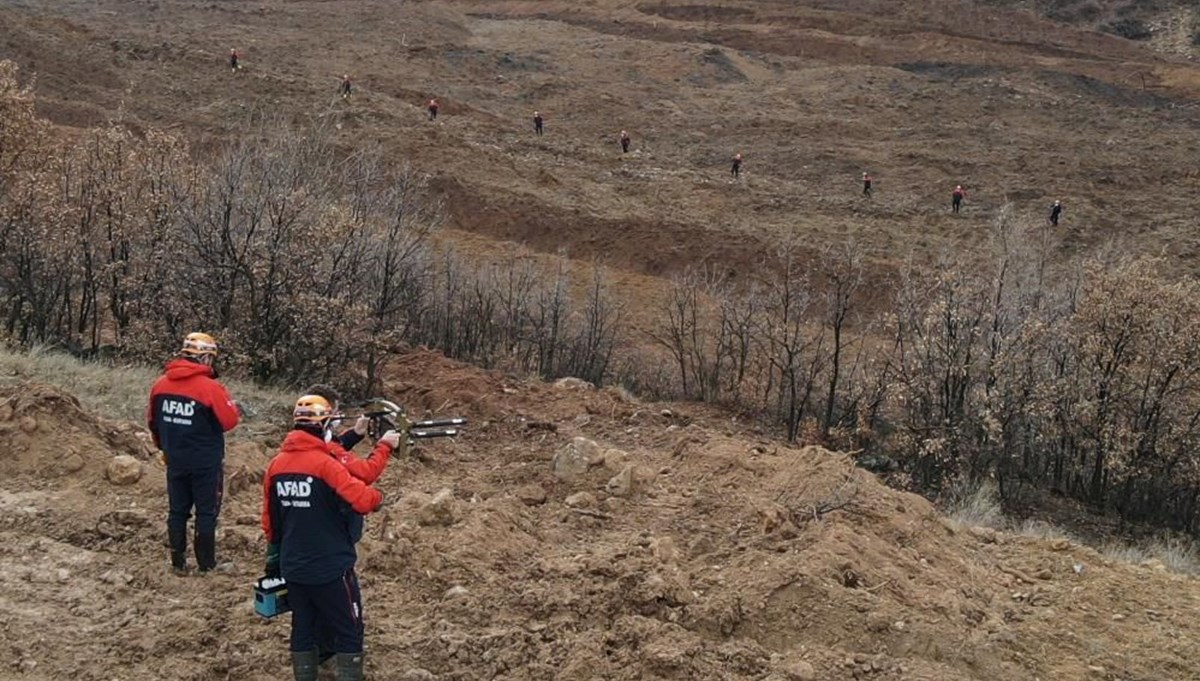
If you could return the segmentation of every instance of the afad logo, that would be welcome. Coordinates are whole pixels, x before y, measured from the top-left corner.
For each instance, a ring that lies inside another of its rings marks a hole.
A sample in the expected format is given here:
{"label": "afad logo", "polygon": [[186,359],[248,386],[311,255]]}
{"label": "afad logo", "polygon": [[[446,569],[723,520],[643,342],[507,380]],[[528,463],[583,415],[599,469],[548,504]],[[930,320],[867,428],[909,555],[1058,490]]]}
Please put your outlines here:
{"label": "afad logo", "polygon": [[194,415],[196,402],[193,400],[185,402],[167,399],[162,402],[161,412],[166,415],[173,415],[190,417]]}
{"label": "afad logo", "polygon": [[276,482],[276,494],[280,497],[296,497],[303,498],[311,496],[313,477],[309,477],[304,480],[280,480]]}

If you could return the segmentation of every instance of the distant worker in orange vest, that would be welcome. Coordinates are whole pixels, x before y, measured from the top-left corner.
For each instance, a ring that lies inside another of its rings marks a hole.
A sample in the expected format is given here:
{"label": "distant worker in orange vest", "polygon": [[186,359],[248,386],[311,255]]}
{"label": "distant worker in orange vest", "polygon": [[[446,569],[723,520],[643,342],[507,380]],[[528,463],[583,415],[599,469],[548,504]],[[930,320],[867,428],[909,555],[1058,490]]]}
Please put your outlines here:
{"label": "distant worker in orange vest", "polygon": [[438,113],[439,105],[436,99],[431,99],[428,104],[429,121],[436,120]]}
{"label": "distant worker in orange vest", "polygon": [[239,55],[236,48],[231,48],[230,53],[229,61],[232,72],[237,72],[239,69]]}
{"label": "distant worker in orange vest", "polygon": [[539,111],[534,112],[533,122],[534,120],[535,133],[540,137],[543,133],[543,128],[544,120],[542,116]]}
{"label": "distant worker in orange vest", "polygon": [[631,139],[627,131],[622,130],[620,134],[620,142],[622,149],[623,153],[628,153],[630,148]]}
{"label": "distant worker in orange vest", "polygon": [[741,153],[736,153],[732,160],[731,175],[737,180],[740,176],[740,169],[743,161]]}
{"label": "distant worker in orange vest", "polygon": [[1048,218],[1051,225],[1058,226],[1060,217],[1062,210],[1062,206],[1060,201],[1057,199],[1051,207],[1051,210]]}
{"label": "distant worker in orange vest", "polygon": [[340,93],[343,99],[348,98],[352,93],[352,81],[350,76],[347,74],[343,76],[340,88]]}
{"label": "distant worker in orange vest", "polygon": [[956,214],[960,212],[962,203],[965,196],[965,191],[962,185],[957,185],[952,192],[952,212]]}
{"label": "distant worker in orange vest", "polygon": [[873,177],[868,173],[864,171],[862,175],[863,187],[863,196],[870,198],[872,195],[872,185]]}

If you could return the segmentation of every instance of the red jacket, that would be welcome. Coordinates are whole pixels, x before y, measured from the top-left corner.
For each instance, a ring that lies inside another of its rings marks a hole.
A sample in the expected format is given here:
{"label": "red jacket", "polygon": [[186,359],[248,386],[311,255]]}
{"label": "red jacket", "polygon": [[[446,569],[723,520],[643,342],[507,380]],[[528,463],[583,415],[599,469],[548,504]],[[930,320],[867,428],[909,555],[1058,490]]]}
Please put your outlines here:
{"label": "red jacket", "polygon": [[177,470],[195,470],[220,465],[224,455],[224,433],[235,427],[240,419],[236,405],[223,385],[214,379],[212,367],[182,358],[176,358],[167,363],[164,375],[152,385],[147,412],[147,423],[156,446],[166,453],[168,466]]}
{"label": "red jacket", "polygon": [[262,524],[268,543],[280,545],[280,573],[286,580],[301,584],[317,585],[332,582],[354,566],[356,559],[354,528],[359,515],[376,511],[382,501],[382,493],[356,478],[333,455],[331,443],[303,430],[292,430],[286,438],[278,454],[271,460],[264,478]]}
{"label": "red jacket", "polygon": [[367,484],[372,484],[377,481],[384,471],[390,459],[392,449],[390,445],[381,442],[377,444],[367,459],[360,458],[343,447],[339,440],[335,439],[329,443],[329,452],[338,462],[342,464],[353,477]]}

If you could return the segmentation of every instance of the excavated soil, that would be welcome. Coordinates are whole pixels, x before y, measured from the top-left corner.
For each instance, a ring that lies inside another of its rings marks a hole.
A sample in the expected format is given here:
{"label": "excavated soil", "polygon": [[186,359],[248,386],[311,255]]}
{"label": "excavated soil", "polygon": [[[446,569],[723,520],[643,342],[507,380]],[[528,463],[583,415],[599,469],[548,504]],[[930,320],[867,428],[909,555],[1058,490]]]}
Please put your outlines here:
{"label": "excavated soil", "polygon": [[[1148,565],[1117,564],[1082,546],[952,526],[922,498],[888,489],[840,453],[778,445],[727,417],[690,405],[647,404],[570,379],[552,385],[486,373],[426,352],[399,358],[392,388],[415,414],[468,415],[473,424],[459,441],[427,444],[391,466],[381,481],[386,506],[368,520],[359,563],[366,609],[369,679],[697,679],[1064,680],[1181,681],[1198,678],[1200,582]],[[7,661],[4,678],[144,681],[287,678],[287,616],[265,622],[252,612],[251,586],[266,550],[258,526],[261,477],[277,438],[231,443],[219,551],[234,563],[233,572],[181,578],[170,573],[164,544],[164,472],[135,426],[106,423],[82,411],[74,399],[46,386],[27,385],[0,394],[0,427],[11,445],[0,460],[0,657]],[[118,486],[105,471],[118,455],[136,460],[143,474],[135,483]]]}
{"label": "excavated soil", "polygon": [[[1045,206],[1060,197],[1068,212],[1047,243],[1063,262],[1114,240],[1126,251],[1160,254],[1179,272],[1197,272],[1196,111],[1200,72],[1191,60],[996,4],[953,0],[735,0],[730,2],[532,1],[23,0],[0,6],[0,54],[36,76],[40,111],[62,127],[84,127],[116,119],[135,129],[156,126],[186,134],[203,151],[264,112],[300,122],[336,121],[342,146],[375,145],[430,176],[446,200],[451,222],[440,238],[476,255],[532,249],[545,259],[601,260],[639,324],[652,323],[665,278],[700,263],[740,277],[788,239],[813,250],[854,237],[866,245],[880,274],[911,258],[967,260],[987,250],[987,226],[1007,201],[1020,219],[1043,223]],[[642,404],[616,391],[517,380],[419,353],[396,359],[390,390],[418,413],[470,416],[470,433],[456,442],[432,442],[391,468],[380,483],[388,498],[360,546],[371,679],[780,679],[1189,681],[1200,677],[1200,583],[1160,568],[1115,563],[1082,546],[951,526],[922,498],[887,489],[839,453],[781,446],[724,414],[694,405]],[[137,426],[100,421],[54,389],[32,384],[0,394],[0,575],[0,679],[119,681],[287,678],[287,620],[263,622],[252,613],[250,589],[265,552],[258,525],[259,482],[279,436],[232,440],[219,548],[235,572],[180,579],[166,569],[164,473]],[[959,182],[971,190],[963,216],[949,216],[946,195]],[[358,91],[348,104],[335,96],[341,74],[353,73]],[[738,151],[747,157],[743,181],[729,182],[727,160]],[[234,77],[223,64],[232,45],[242,51],[245,70]],[[443,103],[438,123],[425,121],[422,103],[434,95]],[[876,175],[875,198],[858,197],[862,170]],[[634,152],[620,155],[615,136],[623,128],[633,135]],[[532,137],[532,110],[546,114],[546,137]]]}

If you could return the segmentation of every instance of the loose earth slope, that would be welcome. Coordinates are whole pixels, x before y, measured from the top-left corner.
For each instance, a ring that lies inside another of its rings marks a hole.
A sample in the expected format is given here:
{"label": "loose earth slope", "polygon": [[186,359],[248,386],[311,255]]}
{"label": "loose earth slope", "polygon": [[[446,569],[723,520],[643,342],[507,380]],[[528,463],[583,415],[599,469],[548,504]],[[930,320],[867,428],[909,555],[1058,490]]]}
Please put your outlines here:
{"label": "loose earth slope", "polygon": [[[372,679],[667,679],[1184,680],[1198,676],[1200,583],[1157,568],[1114,563],[1081,546],[953,526],[919,497],[887,489],[841,454],[769,443],[729,418],[689,405],[642,404],[620,393],[567,380],[558,386],[512,379],[420,354],[400,359],[394,389],[412,408],[472,417],[470,433],[456,442],[431,445],[392,465],[379,485],[387,492],[384,510],[371,517],[359,552],[368,630],[369,673]],[[181,578],[169,574],[163,541],[164,475],[141,438],[80,411],[72,398],[45,386],[4,391],[0,423],[10,445],[0,463],[0,590],[6,617],[0,625],[0,649],[12,678],[140,681],[154,679],[275,679],[287,674],[286,619],[262,622],[252,613],[250,588],[265,551],[258,525],[261,476],[277,437],[231,444],[220,550],[237,564],[233,573]],[[119,487],[104,476],[115,453],[136,458],[145,474],[137,482]]]}
{"label": "loose earth slope", "polygon": [[[0,11],[5,28],[0,54],[37,74],[44,112],[63,125],[90,125],[118,117],[129,125],[166,127],[203,140],[242,129],[260,113],[298,121],[336,121],[346,146],[382,144],[392,157],[436,176],[452,215],[450,238],[484,254],[503,241],[519,241],[546,253],[601,260],[621,271],[663,276],[706,261],[736,277],[789,238],[815,249],[855,235],[876,253],[884,271],[906,258],[967,257],[985,247],[987,222],[1009,201],[1021,218],[1044,223],[1044,210],[1057,197],[1067,205],[1066,220],[1049,241],[1061,260],[1118,240],[1127,250],[1165,255],[1180,271],[1196,271],[1196,108],[1200,71],[1190,60],[1153,51],[1147,45],[1053,21],[1035,12],[983,2],[874,0],[697,2],[693,4],[607,0],[589,3],[542,1],[384,2],[137,0],[23,2]],[[961,182],[970,191],[964,217],[948,214],[949,190]],[[737,151],[747,156],[744,182],[730,183],[727,160]],[[354,74],[358,93],[346,104],[335,95],[342,73]],[[877,178],[874,201],[860,199],[858,177],[866,169]],[[235,76],[223,64],[231,45],[241,49],[245,69]],[[547,135],[533,137],[530,119],[535,108],[546,115]],[[436,123],[425,120],[424,101],[437,96],[443,113]],[[633,135],[634,152],[622,156],[616,142],[621,128]]]}

